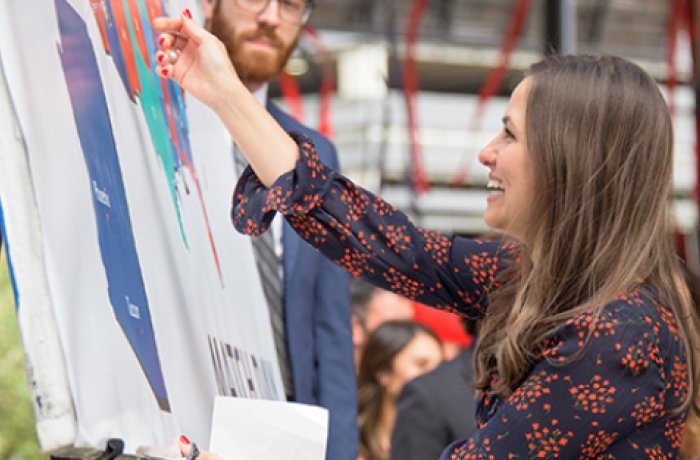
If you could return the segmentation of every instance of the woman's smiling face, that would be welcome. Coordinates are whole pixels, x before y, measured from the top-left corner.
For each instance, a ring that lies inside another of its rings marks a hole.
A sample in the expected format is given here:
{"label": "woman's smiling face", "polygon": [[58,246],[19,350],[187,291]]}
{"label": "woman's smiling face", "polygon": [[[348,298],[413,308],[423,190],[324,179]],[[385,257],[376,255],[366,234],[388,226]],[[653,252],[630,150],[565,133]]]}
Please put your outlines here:
{"label": "woman's smiling face", "polygon": [[528,97],[531,85],[531,77],[527,77],[517,86],[510,99],[503,118],[503,129],[479,154],[479,161],[489,169],[489,178],[488,187],[491,192],[487,199],[487,208],[484,214],[485,223],[493,228],[499,229],[522,241],[528,225],[531,205],[534,197],[534,181],[531,163],[527,149],[525,130],[525,120]]}

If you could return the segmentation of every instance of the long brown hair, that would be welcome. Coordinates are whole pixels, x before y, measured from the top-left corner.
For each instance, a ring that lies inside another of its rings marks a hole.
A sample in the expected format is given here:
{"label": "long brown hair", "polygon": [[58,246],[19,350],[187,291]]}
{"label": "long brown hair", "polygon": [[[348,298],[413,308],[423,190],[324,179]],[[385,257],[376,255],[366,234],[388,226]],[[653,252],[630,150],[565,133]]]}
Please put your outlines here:
{"label": "long brown hair", "polygon": [[360,436],[360,454],[366,460],[380,460],[388,458],[389,453],[384,451],[378,435],[378,427],[381,420],[383,403],[387,395],[384,387],[379,380],[379,374],[383,371],[391,371],[396,356],[419,334],[425,334],[433,338],[439,343],[439,340],[431,330],[421,324],[408,320],[396,320],[384,323],[370,334],[361,357],[358,373],[358,421]]}
{"label": "long brown hair", "polygon": [[525,120],[526,143],[535,177],[534,201],[532,215],[518,254],[520,260],[504,278],[503,286],[490,296],[488,314],[481,325],[481,338],[475,353],[477,389],[486,389],[495,375],[494,391],[503,396],[509,396],[525,377],[546,337],[574,315],[593,309],[595,318],[618,294],[646,282],[657,290],[660,298],[674,313],[688,360],[691,391],[680,409],[684,409],[693,401],[698,377],[698,317],[673,246],[670,216],[673,157],[673,128],[668,109],[654,81],[639,67],[623,59],[614,57],[566,56],[548,58],[532,66],[527,76],[531,81]]}

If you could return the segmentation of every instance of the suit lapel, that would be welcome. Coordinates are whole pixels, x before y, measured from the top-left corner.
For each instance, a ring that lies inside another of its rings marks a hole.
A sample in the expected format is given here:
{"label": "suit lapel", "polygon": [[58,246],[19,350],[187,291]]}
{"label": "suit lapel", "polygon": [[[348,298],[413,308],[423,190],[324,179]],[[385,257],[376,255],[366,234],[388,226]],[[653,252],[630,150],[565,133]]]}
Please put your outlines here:
{"label": "suit lapel", "polygon": [[285,220],[283,224],[283,246],[284,250],[283,255],[283,261],[285,285],[290,281],[293,275],[295,266],[298,261],[298,255],[301,243],[301,240],[291,227],[289,223]]}

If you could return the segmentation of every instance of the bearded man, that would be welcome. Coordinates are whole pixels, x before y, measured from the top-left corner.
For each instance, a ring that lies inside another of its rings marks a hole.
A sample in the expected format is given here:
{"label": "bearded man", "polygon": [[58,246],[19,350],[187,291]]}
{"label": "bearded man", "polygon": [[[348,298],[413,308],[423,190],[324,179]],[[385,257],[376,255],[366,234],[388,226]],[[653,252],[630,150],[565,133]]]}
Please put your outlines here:
{"label": "bearded man", "polygon": [[[288,400],[323,406],[329,410],[329,433],[326,458],[333,460],[356,460],[358,443],[356,389],[350,319],[348,276],[301,239],[278,214],[271,227],[271,239],[267,233],[253,239],[253,244],[268,306],[282,378]],[[223,42],[230,58],[243,83],[286,131],[304,134],[314,142],[321,161],[337,171],[339,167],[335,146],[318,132],[300,124],[267,99],[268,83],[281,72],[296,45],[303,26],[307,23],[313,9],[312,0],[201,0],[207,28]],[[243,158],[233,146],[234,155],[240,162]]]}

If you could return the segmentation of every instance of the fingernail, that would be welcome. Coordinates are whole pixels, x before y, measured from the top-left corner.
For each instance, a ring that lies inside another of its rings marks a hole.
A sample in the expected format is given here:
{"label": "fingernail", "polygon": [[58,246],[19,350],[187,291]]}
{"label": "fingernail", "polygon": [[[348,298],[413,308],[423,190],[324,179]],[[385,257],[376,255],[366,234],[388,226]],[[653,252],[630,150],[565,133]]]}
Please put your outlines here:
{"label": "fingernail", "polygon": [[162,70],[162,74],[165,76],[167,76],[169,74],[169,70],[166,68]]}
{"label": "fingernail", "polygon": [[189,445],[190,443],[190,441],[184,434],[180,436],[180,442],[186,445]]}
{"label": "fingernail", "polygon": [[157,59],[159,63],[162,63],[165,57],[165,55],[163,54],[158,54]]}
{"label": "fingernail", "polygon": [[183,12],[183,13],[187,18],[192,19],[192,15],[190,10],[188,9],[190,8],[186,8]]}

